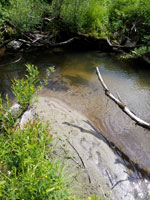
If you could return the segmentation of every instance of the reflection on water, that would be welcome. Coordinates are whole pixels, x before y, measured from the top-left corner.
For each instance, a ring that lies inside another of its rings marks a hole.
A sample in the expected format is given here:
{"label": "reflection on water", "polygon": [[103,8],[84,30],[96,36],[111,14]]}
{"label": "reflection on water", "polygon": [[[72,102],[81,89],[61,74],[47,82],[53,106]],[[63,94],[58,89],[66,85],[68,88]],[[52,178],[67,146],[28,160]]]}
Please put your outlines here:
{"label": "reflection on water", "polygon": [[150,123],[150,70],[142,68],[144,66],[133,65],[118,61],[110,55],[102,55],[98,52],[75,52],[57,51],[57,53],[51,50],[48,50],[44,52],[38,52],[24,55],[22,60],[18,63],[9,65],[4,67],[0,67],[0,90],[4,93],[10,91],[10,78],[23,76],[25,72],[25,63],[29,63],[36,64],[39,68],[41,77],[43,77],[47,68],[53,64],[56,68],[56,72],[51,75],[48,85],[41,91],[41,95],[58,98],[65,102],[86,115],[99,131],[112,142],[135,162],[139,164],[150,171],[150,132],[138,126],[125,114],[109,99],[105,95],[99,82],[95,72],[95,67],[100,66],[101,73],[105,82],[115,96],[118,92],[121,98],[129,107],[138,116]]}

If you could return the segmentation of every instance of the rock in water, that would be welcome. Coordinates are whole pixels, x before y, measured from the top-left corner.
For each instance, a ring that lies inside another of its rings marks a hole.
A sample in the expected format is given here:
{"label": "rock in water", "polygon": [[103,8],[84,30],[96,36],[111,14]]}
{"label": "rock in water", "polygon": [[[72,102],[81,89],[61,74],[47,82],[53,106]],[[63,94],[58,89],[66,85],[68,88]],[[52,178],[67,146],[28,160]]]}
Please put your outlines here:
{"label": "rock in water", "polygon": [[19,41],[14,40],[12,41],[7,44],[7,48],[10,50],[14,51],[19,50],[22,45],[23,44]]}

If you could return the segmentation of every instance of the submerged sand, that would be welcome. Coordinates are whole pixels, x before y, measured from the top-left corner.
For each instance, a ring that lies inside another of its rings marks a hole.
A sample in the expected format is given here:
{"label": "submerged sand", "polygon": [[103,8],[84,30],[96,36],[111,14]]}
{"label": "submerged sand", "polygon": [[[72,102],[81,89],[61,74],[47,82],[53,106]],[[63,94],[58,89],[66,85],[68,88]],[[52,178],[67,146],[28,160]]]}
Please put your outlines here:
{"label": "submerged sand", "polygon": [[113,150],[109,146],[107,142],[103,136],[96,130],[88,119],[80,113],[74,110],[67,105],[57,99],[45,97],[39,97],[38,102],[34,109],[37,115],[43,120],[49,122],[50,129],[52,134],[54,138],[53,143],[54,147],[53,156],[57,159],[61,160],[62,164],[65,168],[66,176],[71,177],[72,182],[71,183],[73,190],[73,194],[87,199],[88,196],[95,194],[103,199],[121,200],[121,199],[125,200],[144,199],[148,193],[150,187],[148,181],[141,179],[135,178],[131,171],[127,169],[119,156],[115,154]]}

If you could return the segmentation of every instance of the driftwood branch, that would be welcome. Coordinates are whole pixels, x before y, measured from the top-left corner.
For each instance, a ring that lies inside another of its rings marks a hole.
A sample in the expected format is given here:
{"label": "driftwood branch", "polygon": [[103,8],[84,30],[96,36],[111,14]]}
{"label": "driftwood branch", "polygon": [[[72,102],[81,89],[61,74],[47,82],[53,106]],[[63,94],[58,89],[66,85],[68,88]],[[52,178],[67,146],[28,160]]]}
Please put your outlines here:
{"label": "driftwood branch", "polygon": [[52,17],[54,18],[44,18],[45,21],[51,22],[57,17]]}
{"label": "driftwood branch", "polygon": [[118,48],[129,49],[134,49],[136,47],[140,47],[143,45],[139,45],[133,44],[135,45],[131,44],[133,45],[123,45],[115,44],[111,43],[111,42],[108,38],[107,36],[106,39],[106,40],[109,46]]}
{"label": "driftwood branch", "polygon": [[56,43],[53,44],[49,43],[51,47],[53,47],[65,45],[72,42],[75,38],[71,38],[67,40],[62,42]]}
{"label": "driftwood branch", "polygon": [[28,35],[24,35],[27,40],[25,40],[19,39],[19,41],[23,42],[26,46],[31,47],[36,47],[48,45],[46,46],[51,47],[57,47],[61,46],[66,45],[72,42],[75,38],[71,38],[65,41],[56,43],[55,41],[51,40],[50,41],[50,37],[52,40],[53,38],[53,37],[51,38],[50,33],[49,35],[49,31],[47,34],[31,34],[31,33]]}
{"label": "driftwood branch", "polygon": [[118,100],[112,93],[111,95],[111,93],[106,85],[103,80],[100,72],[98,67],[96,67],[96,70],[98,78],[104,90],[106,95],[116,103],[123,111],[124,112],[133,120],[139,125],[150,130],[150,123],[147,122],[141,119],[134,114],[126,105],[120,98],[120,96]]}

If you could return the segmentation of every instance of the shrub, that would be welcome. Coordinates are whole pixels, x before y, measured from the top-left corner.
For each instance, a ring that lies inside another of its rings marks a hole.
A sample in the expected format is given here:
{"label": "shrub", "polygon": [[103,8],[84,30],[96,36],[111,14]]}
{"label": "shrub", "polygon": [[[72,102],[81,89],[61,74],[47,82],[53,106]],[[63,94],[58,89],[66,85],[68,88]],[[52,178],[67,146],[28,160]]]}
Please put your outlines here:
{"label": "shrub", "polygon": [[61,11],[61,17],[63,18],[64,22],[68,24],[72,29],[72,31],[75,31],[83,33],[94,34],[97,36],[101,34],[104,30],[104,26],[103,25],[104,21],[106,21],[106,6],[104,3],[104,1],[101,1],[101,2],[97,0],[93,1],[94,0],[74,0],[71,2],[68,0],[64,0],[63,3]]}
{"label": "shrub", "polygon": [[116,31],[117,32],[117,34],[120,38],[122,34],[130,38],[135,41],[140,42],[138,43],[145,42],[146,42],[150,40],[149,33],[150,35],[150,1],[148,0],[117,0],[115,1],[111,1],[111,3],[109,7],[109,20],[108,27],[107,27],[109,30],[113,35]]}
{"label": "shrub", "polygon": [[45,2],[36,0],[10,0],[10,6],[6,9],[8,9],[8,16],[9,22],[12,26],[16,28],[18,34],[21,34],[25,32],[34,31],[42,21],[43,20],[42,17],[44,15],[44,11],[47,6]]}
{"label": "shrub", "polygon": [[[28,107],[32,100],[37,89],[41,88],[41,86],[40,84],[37,88],[37,84],[39,80],[39,73],[37,69],[37,67],[28,64],[27,67],[28,75],[27,73],[26,78],[19,80],[21,79],[14,79],[12,82],[12,88],[13,92],[16,97],[19,104],[21,108],[17,113],[13,113],[11,109],[11,106],[9,102],[9,98],[7,94],[5,100],[3,100],[0,94],[0,130],[3,134],[4,133],[10,134],[11,130],[11,128],[13,128],[18,118],[21,114],[21,112],[23,113]],[[21,110],[22,108],[22,112]]]}
{"label": "shrub", "polygon": [[20,80],[21,79],[14,79],[12,82],[12,88],[13,92],[16,97],[18,101],[18,102],[23,110],[26,110],[28,106],[32,101],[34,95],[36,91],[37,87],[36,87],[39,80],[39,73],[36,67],[32,65],[28,64],[27,67],[28,75],[25,76],[27,77]]}
{"label": "shrub", "polygon": [[51,137],[49,133],[48,127],[39,122],[35,122],[34,124],[27,124],[24,128],[24,130],[17,129],[12,131],[12,133],[7,139],[3,134],[0,138],[0,197],[4,200],[11,200],[22,199],[26,200],[30,199],[35,200],[47,200],[56,199],[60,200],[67,199],[68,194],[67,183],[64,177],[63,169],[60,166],[58,162],[52,162],[48,156],[50,150],[48,147],[51,141]]}
{"label": "shrub", "polygon": [[[14,116],[12,112],[10,110],[10,105],[8,95],[6,95],[6,100],[4,100],[6,101],[2,100],[1,94],[0,96],[0,129],[1,133],[7,132],[7,134],[10,134],[10,130],[14,125],[16,121]],[[19,112],[18,115],[20,114]]]}

